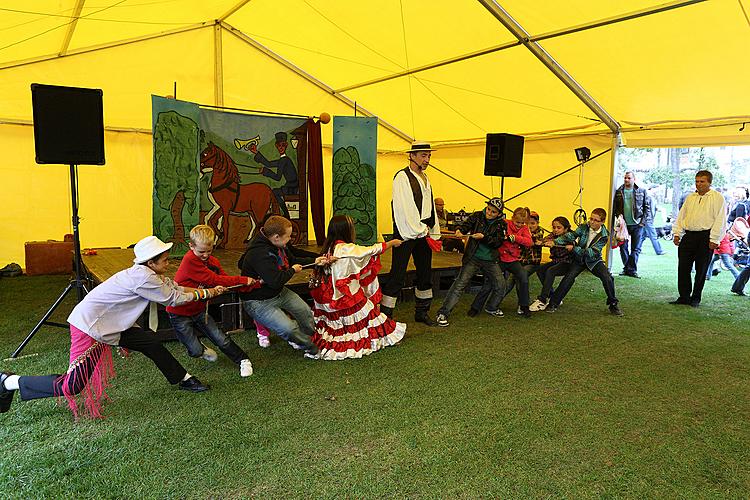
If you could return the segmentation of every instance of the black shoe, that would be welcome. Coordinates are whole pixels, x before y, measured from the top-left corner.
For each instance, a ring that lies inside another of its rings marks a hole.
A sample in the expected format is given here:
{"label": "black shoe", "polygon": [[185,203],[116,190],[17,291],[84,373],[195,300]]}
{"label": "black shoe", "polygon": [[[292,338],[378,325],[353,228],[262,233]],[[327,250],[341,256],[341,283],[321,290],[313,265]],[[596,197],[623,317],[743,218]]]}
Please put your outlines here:
{"label": "black shoe", "polygon": [[384,314],[389,318],[393,319],[393,313],[394,309],[390,307],[384,306],[381,303],[380,308],[380,312]]}
{"label": "black shoe", "polygon": [[437,323],[436,323],[430,318],[428,313],[423,313],[419,314],[420,313],[416,314],[414,318],[416,322],[424,323],[426,325],[431,327],[433,326],[437,326]]}
{"label": "black shoe", "polygon": [[614,303],[616,304],[612,304],[609,306],[609,310],[612,315],[619,316],[623,316],[623,313],[619,307],[618,304]]}
{"label": "black shoe", "polygon": [[13,398],[16,391],[6,389],[4,383],[8,376],[15,374],[11,372],[2,372],[0,375],[0,413],[4,413],[8,411],[12,403]]}
{"label": "black shoe", "polygon": [[743,292],[745,291],[738,291],[732,290],[732,294],[733,293],[739,296],[745,296],[747,295]]}
{"label": "black shoe", "polygon": [[690,302],[682,299],[678,299],[669,302],[669,304],[676,305],[688,305],[689,303]]}
{"label": "black shoe", "polygon": [[627,276],[638,279],[642,278],[637,274],[639,273],[636,272],[632,272],[627,275]]}
{"label": "black shoe", "polygon": [[180,390],[186,390],[192,392],[203,392],[209,390],[211,386],[205,385],[198,380],[195,376],[192,376],[186,380],[179,382],[178,386]]}
{"label": "black shoe", "polygon": [[700,301],[691,301],[689,304],[690,306],[695,308],[699,307],[700,303]]}
{"label": "black shoe", "polygon": [[479,310],[472,308],[471,308],[467,311],[467,315],[470,317],[475,317],[479,314]]}
{"label": "black shoe", "polygon": [[711,276],[717,276],[720,272],[720,270],[718,269],[713,269],[711,274],[713,275]]}
{"label": "black shoe", "polygon": [[526,307],[521,307],[521,310],[520,315],[521,315],[525,318],[531,318],[532,316],[531,312],[528,306],[524,306]]}
{"label": "black shoe", "polygon": [[313,344],[311,346],[306,349],[305,350],[305,355],[310,355],[308,356],[315,357],[319,353],[319,349],[317,345]]}

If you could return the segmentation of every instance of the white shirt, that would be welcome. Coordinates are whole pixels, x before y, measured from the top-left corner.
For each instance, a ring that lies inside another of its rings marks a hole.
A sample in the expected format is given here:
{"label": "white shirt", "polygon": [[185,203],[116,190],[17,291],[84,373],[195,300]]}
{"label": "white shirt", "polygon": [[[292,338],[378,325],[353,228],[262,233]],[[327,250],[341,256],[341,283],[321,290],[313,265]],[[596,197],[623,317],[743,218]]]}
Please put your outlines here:
{"label": "white shirt", "polygon": [[715,190],[710,190],[702,196],[696,192],[692,193],[686,198],[673,226],[673,233],[681,238],[686,231],[699,231],[710,230],[710,241],[718,244],[723,237],[725,230],[725,201],[723,196]]}
{"label": "white shirt", "polygon": [[588,240],[585,247],[587,249],[589,248],[593,240],[601,233],[602,227],[601,227],[596,231],[592,230],[589,226],[588,239]]}
{"label": "white shirt", "polygon": [[393,211],[394,221],[399,233],[405,241],[423,237],[429,234],[431,238],[436,240],[440,239],[440,229],[436,211],[434,224],[431,228],[422,222],[422,219],[429,218],[434,208],[434,202],[429,181],[425,174],[424,181],[419,174],[414,174],[420,186],[422,194],[422,203],[421,210],[417,210],[412,190],[406,173],[402,169],[393,179]]}
{"label": "white shirt", "polygon": [[118,345],[121,332],[133,326],[151,301],[166,305],[180,305],[191,300],[192,296],[170,279],[157,274],[145,265],[136,264],[131,267],[117,273],[93,289],[72,311],[67,321],[96,340],[111,345]]}

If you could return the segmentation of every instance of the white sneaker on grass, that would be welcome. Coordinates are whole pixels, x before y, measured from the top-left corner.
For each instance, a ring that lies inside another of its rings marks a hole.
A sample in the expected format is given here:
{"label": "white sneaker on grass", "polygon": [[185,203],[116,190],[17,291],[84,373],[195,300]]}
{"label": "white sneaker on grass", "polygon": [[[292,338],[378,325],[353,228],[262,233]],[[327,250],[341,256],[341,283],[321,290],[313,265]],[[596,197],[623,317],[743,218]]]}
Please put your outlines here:
{"label": "white sneaker on grass", "polygon": [[262,348],[267,348],[271,345],[269,337],[264,335],[257,335],[258,341],[259,346]]}
{"label": "white sneaker on grass", "polygon": [[441,327],[448,327],[449,323],[446,316],[441,313],[437,315],[436,320],[437,325]]}
{"label": "white sneaker on grass", "polygon": [[492,311],[485,309],[485,312],[490,315],[497,317],[503,317],[504,315],[503,311],[499,309]]}
{"label": "white sneaker on grass", "polygon": [[201,358],[205,360],[210,362],[214,362],[217,361],[218,357],[217,352],[210,348],[204,345],[204,350],[202,356],[201,354]]}
{"label": "white sneaker on grass", "polygon": [[252,375],[253,373],[253,368],[250,360],[248,359],[244,359],[240,361],[240,373],[241,377],[248,377]]}
{"label": "white sneaker on grass", "polygon": [[542,311],[546,309],[547,305],[547,303],[542,301],[538,299],[536,299],[529,307],[530,311],[535,312]]}

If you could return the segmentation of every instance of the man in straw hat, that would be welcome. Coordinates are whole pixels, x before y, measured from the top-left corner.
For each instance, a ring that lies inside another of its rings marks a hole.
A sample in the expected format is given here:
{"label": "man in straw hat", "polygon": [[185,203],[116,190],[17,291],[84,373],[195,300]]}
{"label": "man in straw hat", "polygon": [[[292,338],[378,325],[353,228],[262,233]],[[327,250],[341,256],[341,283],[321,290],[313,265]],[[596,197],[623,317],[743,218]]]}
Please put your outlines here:
{"label": "man in straw hat", "polygon": [[424,323],[429,326],[435,325],[428,314],[433,296],[431,278],[431,267],[432,247],[439,247],[440,229],[436,214],[431,185],[425,173],[433,150],[427,142],[412,142],[412,148],[407,152],[409,156],[409,166],[397,172],[393,181],[392,208],[394,237],[403,240],[403,244],[393,249],[392,263],[389,280],[383,287],[383,295],[380,310],[390,317],[396,304],[396,298],[404,283],[409,258],[413,257],[416,270],[415,307],[415,321]]}

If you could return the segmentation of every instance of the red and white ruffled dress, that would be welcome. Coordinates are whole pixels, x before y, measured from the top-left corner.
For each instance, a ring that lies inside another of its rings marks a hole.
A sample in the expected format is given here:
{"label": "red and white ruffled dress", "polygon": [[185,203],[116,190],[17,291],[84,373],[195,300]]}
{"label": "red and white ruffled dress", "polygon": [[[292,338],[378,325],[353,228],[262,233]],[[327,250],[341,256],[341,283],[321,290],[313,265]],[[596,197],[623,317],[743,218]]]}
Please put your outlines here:
{"label": "red and white ruffled dress", "polygon": [[379,305],[382,295],[377,276],[381,267],[379,255],[386,250],[385,242],[366,247],[340,241],[335,244],[333,256],[340,258],[327,269],[320,286],[310,290],[314,301],[313,312],[316,330],[311,339],[320,349],[317,359],[336,360],[351,358],[360,358],[382,348],[396,344],[404,337],[407,324],[396,322],[380,312]]}

